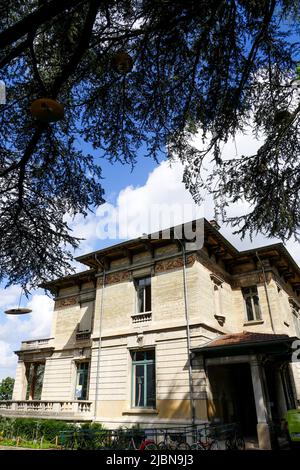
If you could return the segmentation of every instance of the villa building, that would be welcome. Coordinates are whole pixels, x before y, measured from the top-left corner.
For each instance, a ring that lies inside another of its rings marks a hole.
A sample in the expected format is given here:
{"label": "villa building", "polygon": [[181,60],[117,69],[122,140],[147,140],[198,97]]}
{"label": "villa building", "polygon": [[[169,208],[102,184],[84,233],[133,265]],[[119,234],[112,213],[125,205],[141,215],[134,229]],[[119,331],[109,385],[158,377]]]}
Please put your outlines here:
{"label": "villa building", "polygon": [[77,258],[88,270],[50,282],[43,286],[53,294],[55,301],[51,338],[23,342],[20,350],[15,352],[19,358],[12,401],[0,402],[0,415],[47,417],[79,421],[92,420],[103,423],[108,429],[138,423],[146,427],[186,426],[211,421],[223,423],[240,422],[244,435],[256,435],[261,448],[271,448],[270,428],[272,423],[280,421],[288,409],[300,406],[300,363],[295,362],[300,335],[300,269],[281,243],[240,252],[223,237],[216,224],[203,219],[202,226],[204,232],[203,247],[185,250],[185,243],[174,235],[169,238],[140,238],[115,245]]}

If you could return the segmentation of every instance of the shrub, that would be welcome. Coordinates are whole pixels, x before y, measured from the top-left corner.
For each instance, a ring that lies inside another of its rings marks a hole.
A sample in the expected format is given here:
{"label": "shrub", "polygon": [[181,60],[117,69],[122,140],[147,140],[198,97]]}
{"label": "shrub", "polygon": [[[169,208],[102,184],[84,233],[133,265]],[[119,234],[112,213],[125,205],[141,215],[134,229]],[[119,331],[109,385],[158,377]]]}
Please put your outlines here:
{"label": "shrub", "polygon": [[51,419],[47,420],[28,418],[0,418],[0,431],[2,436],[7,438],[20,437],[30,440],[38,439],[43,436],[46,441],[53,441],[57,435],[58,437],[62,431],[71,431],[75,429],[76,425],[72,423],[68,423],[64,421],[55,420]]}

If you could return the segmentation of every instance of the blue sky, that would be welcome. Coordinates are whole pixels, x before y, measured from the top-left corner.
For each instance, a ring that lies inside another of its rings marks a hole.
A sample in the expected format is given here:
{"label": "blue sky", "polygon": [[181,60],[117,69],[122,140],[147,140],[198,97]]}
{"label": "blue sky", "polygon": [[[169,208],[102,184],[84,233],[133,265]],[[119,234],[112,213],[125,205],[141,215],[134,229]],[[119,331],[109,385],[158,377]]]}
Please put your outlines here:
{"label": "blue sky", "polygon": [[[131,221],[135,221],[142,214],[147,214],[151,208],[153,204],[179,208],[176,223],[181,221],[183,216],[180,209],[187,206],[195,208],[192,198],[182,183],[182,166],[176,161],[170,166],[170,162],[162,161],[158,164],[147,158],[140,156],[133,173],[129,167],[117,163],[112,165],[103,160],[103,185],[106,192],[105,196],[114,212],[126,217]],[[19,349],[22,340],[49,337],[53,308],[53,301],[41,290],[34,291],[28,300],[24,299],[23,306],[28,305],[32,310],[32,314],[21,317],[16,317],[5,315],[4,310],[17,304],[20,293],[20,286],[12,286],[6,289],[0,285],[0,379],[7,376],[14,376],[17,358],[14,351]],[[97,213],[88,215],[85,219],[79,215],[74,221],[69,221],[76,236],[84,238],[75,255],[80,255],[120,241],[114,238],[104,240],[99,238],[99,230],[103,225],[103,218]],[[223,149],[224,158],[237,155],[252,155],[261,144],[248,134],[238,136],[235,143],[229,142]],[[232,227],[222,226],[221,231],[238,249],[242,250],[279,241],[267,239],[260,234],[251,242],[249,237],[241,241],[238,236],[232,234]],[[211,220],[214,215],[213,201],[210,196],[204,194],[204,206],[200,208],[200,214]],[[296,261],[300,264],[300,252],[298,244],[291,239],[286,246]],[[230,208],[230,215],[238,215],[248,210],[249,206],[243,201]],[[199,138],[194,145],[201,145]],[[146,230],[140,227],[141,233]]]}

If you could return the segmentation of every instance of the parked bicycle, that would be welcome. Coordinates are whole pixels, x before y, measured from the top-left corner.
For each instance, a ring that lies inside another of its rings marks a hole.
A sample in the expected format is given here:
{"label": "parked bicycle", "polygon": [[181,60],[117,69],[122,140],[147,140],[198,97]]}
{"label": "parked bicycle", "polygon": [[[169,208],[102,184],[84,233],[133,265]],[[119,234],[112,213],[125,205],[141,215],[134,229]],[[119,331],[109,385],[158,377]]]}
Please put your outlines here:
{"label": "parked bicycle", "polygon": [[133,435],[130,439],[128,446],[126,449],[127,450],[137,450],[144,451],[153,450],[157,450],[158,448],[154,441],[151,440],[144,437],[141,441],[139,445],[136,445],[136,443],[134,438]]}
{"label": "parked bicycle", "polygon": [[116,435],[113,443],[113,447],[122,450],[142,450],[140,451],[149,450],[156,450],[157,448],[156,444],[154,440],[146,436],[149,434],[144,431],[146,430],[134,429],[127,428],[125,429],[121,429],[116,431]]}
{"label": "parked bicycle", "polygon": [[198,431],[197,436],[197,441],[193,443],[190,447],[191,450],[218,450],[219,446],[218,445],[218,441],[208,432],[206,428],[203,430]]}
{"label": "parked bicycle", "polygon": [[190,448],[189,444],[187,443],[185,439],[186,439],[185,435],[184,435],[180,433],[171,433],[165,432],[164,435],[164,440],[158,444],[158,449],[161,450],[189,450]]}

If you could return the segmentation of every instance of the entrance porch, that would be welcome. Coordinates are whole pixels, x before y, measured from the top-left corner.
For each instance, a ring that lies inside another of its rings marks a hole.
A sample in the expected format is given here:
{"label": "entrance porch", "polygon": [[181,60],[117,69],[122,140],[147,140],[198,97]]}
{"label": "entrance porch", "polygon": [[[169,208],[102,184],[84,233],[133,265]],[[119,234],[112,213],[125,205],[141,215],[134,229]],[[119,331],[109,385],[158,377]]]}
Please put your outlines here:
{"label": "entrance porch", "polygon": [[193,349],[194,353],[202,356],[208,384],[208,416],[210,421],[223,424],[235,422],[239,423],[245,439],[251,442],[257,440],[260,449],[270,449],[276,447],[276,441],[274,430],[278,428],[288,409],[296,408],[293,381],[290,371],[291,346],[294,339],[284,335],[259,334],[244,332],[242,333],[223,336],[202,347]]}

